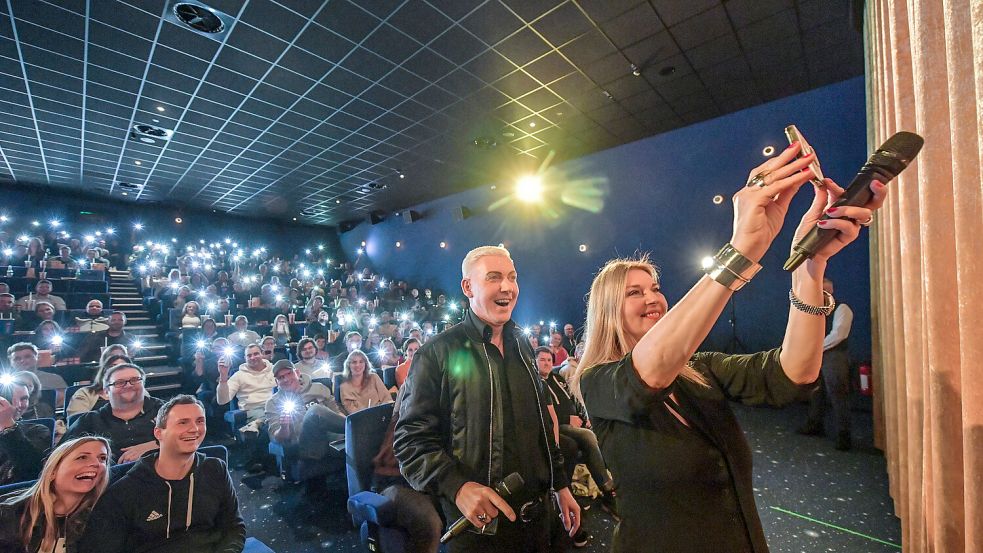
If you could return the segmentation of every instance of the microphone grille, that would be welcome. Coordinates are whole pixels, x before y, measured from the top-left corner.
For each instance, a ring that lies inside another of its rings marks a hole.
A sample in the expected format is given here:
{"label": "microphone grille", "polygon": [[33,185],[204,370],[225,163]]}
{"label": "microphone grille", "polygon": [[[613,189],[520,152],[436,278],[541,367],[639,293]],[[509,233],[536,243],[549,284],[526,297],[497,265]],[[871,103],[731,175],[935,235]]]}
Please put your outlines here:
{"label": "microphone grille", "polygon": [[907,165],[920,151],[924,144],[924,140],[921,136],[910,132],[902,131],[895,134],[882,144],[878,151],[880,153],[896,159]]}
{"label": "microphone grille", "polygon": [[506,491],[510,495],[514,494],[524,487],[524,480],[518,472],[514,472],[505,477],[501,484],[501,485]]}

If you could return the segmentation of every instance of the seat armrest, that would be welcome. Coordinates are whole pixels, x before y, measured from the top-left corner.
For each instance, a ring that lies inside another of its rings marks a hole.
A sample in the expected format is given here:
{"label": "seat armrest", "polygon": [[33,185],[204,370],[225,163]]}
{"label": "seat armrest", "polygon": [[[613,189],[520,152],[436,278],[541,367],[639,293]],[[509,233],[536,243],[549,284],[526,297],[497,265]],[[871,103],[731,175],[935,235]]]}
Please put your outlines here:
{"label": "seat armrest", "polygon": [[365,491],[358,493],[348,498],[348,510],[358,524],[365,522],[374,523],[381,527],[389,527],[395,524],[396,515],[394,503],[388,498],[378,493]]}

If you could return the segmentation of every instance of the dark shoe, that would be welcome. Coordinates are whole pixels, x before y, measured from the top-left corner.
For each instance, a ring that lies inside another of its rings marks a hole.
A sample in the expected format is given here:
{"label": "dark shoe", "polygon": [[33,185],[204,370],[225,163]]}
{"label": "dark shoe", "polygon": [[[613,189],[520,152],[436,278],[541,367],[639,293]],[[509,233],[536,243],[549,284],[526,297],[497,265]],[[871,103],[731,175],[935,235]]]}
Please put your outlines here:
{"label": "dark shoe", "polygon": [[617,495],[615,490],[602,491],[601,502],[602,509],[610,515],[615,522],[620,522],[620,516],[617,510]]}
{"label": "dark shoe", "polygon": [[836,441],[835,449],[841,451],[848,451],[852,449],[852,440],[850,432],[842,432],[838,434]]}
{"label": "dark shoe", "polygon": [[573,543],[575,548],[583,548],[587,545],[589,540],[589,536],[587,532],[584,528],[580,528],[577,533],[573,537]]}
{"label": "dark shoe", "polygon": [[824,429],[821,424],[811,423],[813,422],[808,422],[795,431],[800,435],[813,436],[821,436],[825,435]]}

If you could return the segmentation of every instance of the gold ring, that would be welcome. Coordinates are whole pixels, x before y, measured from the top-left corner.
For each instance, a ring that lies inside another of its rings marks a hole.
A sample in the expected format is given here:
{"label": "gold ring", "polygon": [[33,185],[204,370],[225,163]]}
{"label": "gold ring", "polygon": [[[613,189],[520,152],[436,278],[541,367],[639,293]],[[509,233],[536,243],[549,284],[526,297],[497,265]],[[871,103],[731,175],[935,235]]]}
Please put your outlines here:
{"label": "gold ring", "polygon": [[747,187],[756,186],[760,188],[767,186],[767,184],[765,181],[765,177],[770,174],[770,171],[762,171],[751,178],[746,184]]}

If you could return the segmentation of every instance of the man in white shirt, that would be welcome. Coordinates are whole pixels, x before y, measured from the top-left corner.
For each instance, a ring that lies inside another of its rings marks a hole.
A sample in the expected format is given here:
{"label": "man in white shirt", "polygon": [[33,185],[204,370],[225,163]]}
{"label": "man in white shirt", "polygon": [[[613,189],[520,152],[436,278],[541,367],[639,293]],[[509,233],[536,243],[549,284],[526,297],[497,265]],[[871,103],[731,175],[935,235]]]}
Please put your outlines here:
{"label": "man in white shirt", "polygon": [[17,301],[17,305],[23,310],[34,310],[37,303],[42,302],[50,303],[56,311],[62,311],[66,310],[66,304],[63,298],[49,294],[52,290],[52,283],[48,280],[39,280],[35,287],[35,293],[22,297]]}
{"label": "man in white shirt", "polygon": [[[827,395],[832,405],[836,426],[836,449],[846,451],[852,448],[850,410],[850,367],[848,339],[852,327],[853,313],[850,307],[844,303],[837,303],[833,313],[825,319],[827,332],[823,345],[823,356],[820,381],[810,398],[809,415],[805,425],[797,431],[805,435],[823,435]],[[833,282],[826,277],[823,286],[825,291],[833,295]]]}
{"label": "man in white shirt", "polygon": [[216,400],[221,405],[228,404],[235,397],[241,410],[246,412],[246,425],[240,428],[251,452],[251,458],[247,464],[250,473],[262,472],[266,458],[266,442],[262,437],[260,428],[264,422],[266,404],[273,394],[273,389],[276,385],[271,363],[265,358],[259,345],[254,343],[246,347],[244,352],[246,360],[233,375],[229,375],[231,360],[228,355],[221,356],[217,362],[219,377],[216,393]]}

